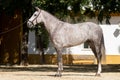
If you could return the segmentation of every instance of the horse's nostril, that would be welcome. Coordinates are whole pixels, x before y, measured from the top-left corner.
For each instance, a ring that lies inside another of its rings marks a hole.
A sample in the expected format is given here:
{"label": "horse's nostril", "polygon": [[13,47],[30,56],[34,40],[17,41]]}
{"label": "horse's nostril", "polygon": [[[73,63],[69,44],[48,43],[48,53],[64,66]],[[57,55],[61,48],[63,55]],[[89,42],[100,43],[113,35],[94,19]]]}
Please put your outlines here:
{"label": "horse's nostril", "polygon": [[34,26],[33,22],[32,21],[28,21],[27,24],[28,27],[30,28]]}
{"label": "horse's nostril", "polygon": [[30,28],[32,25],[30,22],[27,22],[27,26]]}
{"label": "horse's nostril", "polygon": [[27,27],[30,28],[34,27],[34,24],[32,22],[28,21],[27,23]]}

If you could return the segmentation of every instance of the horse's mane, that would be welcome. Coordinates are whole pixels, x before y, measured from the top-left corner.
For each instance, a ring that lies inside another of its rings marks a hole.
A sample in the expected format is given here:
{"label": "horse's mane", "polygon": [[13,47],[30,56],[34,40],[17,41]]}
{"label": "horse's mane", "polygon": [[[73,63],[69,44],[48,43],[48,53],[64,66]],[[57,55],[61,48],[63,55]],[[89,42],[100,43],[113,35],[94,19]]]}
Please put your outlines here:
{"label": "horse's mane", "polygon": [[[54,16],[50,13],[44,10],[42,10],[43,11],[43,14],[45,17],[46,18],[52,20],[52,21],[60,21],[57,17]],[[45,15],[44,14],[45,14]]]}

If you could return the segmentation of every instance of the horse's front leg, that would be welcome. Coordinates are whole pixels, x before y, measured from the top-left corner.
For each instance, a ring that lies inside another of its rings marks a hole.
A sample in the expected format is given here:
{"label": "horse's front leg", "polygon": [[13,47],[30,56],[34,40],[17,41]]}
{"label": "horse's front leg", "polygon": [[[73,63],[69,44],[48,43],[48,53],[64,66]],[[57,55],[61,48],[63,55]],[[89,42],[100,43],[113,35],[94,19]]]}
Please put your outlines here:
{"label": "horse's front leg", "polygon": [[54,75],[60,77],[62,76],[63,67],[62,58],[62,49],[56,49],[57,53],[58,66],[58,69],[56,74]]}

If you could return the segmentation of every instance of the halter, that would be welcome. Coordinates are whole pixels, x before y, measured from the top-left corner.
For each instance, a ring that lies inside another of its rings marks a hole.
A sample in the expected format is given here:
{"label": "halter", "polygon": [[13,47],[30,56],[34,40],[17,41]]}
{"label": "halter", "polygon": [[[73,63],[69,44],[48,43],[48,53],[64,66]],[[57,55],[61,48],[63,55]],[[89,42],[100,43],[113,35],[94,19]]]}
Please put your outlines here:
{"label": "halter", "polygon": [[38,24],[37,19],[41,12],[41,10],[39,10],[39,12],[37,16],[31,21],[28,20],[28,22],[32,23],[33,27],[34,25],[33,21],[36,20],[36,24],[37,22]]}

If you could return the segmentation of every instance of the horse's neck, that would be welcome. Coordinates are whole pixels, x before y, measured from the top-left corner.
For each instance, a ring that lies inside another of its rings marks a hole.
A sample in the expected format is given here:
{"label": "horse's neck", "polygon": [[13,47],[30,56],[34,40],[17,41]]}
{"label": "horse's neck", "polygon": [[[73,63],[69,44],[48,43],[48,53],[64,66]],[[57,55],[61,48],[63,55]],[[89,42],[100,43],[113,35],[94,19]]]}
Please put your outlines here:
{"label": "horse's neck", "polygon": [[59,20],[50,14],[45,11],[43,11],[43,15],[42,13],[43,17],[44,20],[43,21],[48,32],[51,34],[55,31],[56,27],[58,27],[58,26],[62,21]]}

